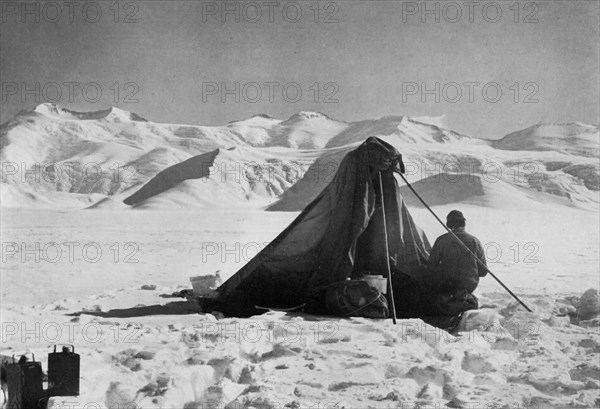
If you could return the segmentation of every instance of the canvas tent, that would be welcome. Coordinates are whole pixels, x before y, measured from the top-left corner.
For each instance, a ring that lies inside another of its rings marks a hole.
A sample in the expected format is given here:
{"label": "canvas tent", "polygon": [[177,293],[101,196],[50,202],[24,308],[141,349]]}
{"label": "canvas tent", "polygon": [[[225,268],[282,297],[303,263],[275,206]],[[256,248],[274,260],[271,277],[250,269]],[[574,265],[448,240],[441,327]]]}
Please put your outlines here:
{"label": "canvas tent", "polygon": [[399,187],[393,173],[394,169],[402,165],[400,154],[393,146],[375,137],[371,137],[345,156],[332,180],[325,188],[284,231],[235,274],[220,286],[218,301],[223,311],[231,315],[247,316],[260,312],[255,307],[287,308],[307,303],[312,312],[326,313],[320,303],[323,290],[329,285],[367,271],[386,275],[386,266],[379,172],[381,173],[387,224],[389,250],[392,261],[392,280],[394,289],[402,289],[407,276],[415,275],[426,263],[430,249],[430,245],[422,230],[416,226],[399,192]]}

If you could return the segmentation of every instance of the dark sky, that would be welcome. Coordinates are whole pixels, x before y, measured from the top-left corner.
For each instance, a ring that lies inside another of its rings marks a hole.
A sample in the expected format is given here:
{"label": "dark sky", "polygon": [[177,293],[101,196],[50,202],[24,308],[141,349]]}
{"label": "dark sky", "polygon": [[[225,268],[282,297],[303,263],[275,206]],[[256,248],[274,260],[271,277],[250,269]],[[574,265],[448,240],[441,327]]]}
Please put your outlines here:
{"label": "dark sky", "polygon": [[447,126],[474,136],[495,138],[537,123],[576,121],[599,124],[599,1],[480,1],[475,7],[465,1],[449,2],[428,1],[425,6],[434,13],[422,15],[423,2],[379,1],[205,1],[80,1],[76,4],[61,1],[15,2],[2,0],[0,39],[1,121],[6,121],[21,109],[30,109],[45,99],[73,109],[98,110],[113,105],[139,114],[153,121],[207,125],[218,125],[260,113],[283,119],[301,110],[319,111],[338,119],[349,121],[392,115],[446,115]]}

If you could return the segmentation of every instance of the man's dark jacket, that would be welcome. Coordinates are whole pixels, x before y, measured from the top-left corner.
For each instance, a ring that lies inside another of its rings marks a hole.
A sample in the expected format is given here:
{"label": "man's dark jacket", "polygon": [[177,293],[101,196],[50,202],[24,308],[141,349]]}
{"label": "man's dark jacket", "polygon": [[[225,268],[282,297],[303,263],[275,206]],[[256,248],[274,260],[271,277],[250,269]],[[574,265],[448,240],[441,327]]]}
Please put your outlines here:
{"label": "man's dark jacket", "polygon": [[[473,256],[457,242],[456,238],[450,233],[446,233],[438,238],[434,244],[430,254],[428,265],[429,269],[428,280],[428,285],[432,286],[440,291],[446,291],[451,292],[465,289],[471,294],[478,285],[479,279],[487,274],[487,270],[477,262]],[[483,247],[478,239],[465,231],[464,228],[459,228],[452,231],[484,264],[486,263],[484,251]]]}

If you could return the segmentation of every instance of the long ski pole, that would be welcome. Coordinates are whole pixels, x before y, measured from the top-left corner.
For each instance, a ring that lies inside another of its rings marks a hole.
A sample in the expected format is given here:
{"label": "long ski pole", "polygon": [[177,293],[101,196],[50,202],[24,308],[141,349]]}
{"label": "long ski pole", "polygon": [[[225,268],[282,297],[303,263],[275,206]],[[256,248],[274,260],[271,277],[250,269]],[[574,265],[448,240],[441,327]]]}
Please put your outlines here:
{"label": "long ski pole", "polygon": [[457,242],[473,256],[480,266],[482,266],[513,298],[517,301],[529,312],[534,312],[516,295],[488,268],[486,264],[481,261],[454,233],[451,229],[449,229],[421,197],[407,180],[401,172],[397,172],[404,181],[409,188],[415,195],[431,213],[444,228],[455,238]]}
{"label": "long ski pole", "polygon": [[383,187],[381,173],[380,171],[378,174],[381,199],[381,204],[383,219],[385,251],[386,259],[387,276],[387,280],[391,303],[391,313],[394,326],[397,324],[397,319],[396,314],[395,303],[392,284],[391,271],[389,259],[389,253],[388,238],[386,217],[384,200]]}

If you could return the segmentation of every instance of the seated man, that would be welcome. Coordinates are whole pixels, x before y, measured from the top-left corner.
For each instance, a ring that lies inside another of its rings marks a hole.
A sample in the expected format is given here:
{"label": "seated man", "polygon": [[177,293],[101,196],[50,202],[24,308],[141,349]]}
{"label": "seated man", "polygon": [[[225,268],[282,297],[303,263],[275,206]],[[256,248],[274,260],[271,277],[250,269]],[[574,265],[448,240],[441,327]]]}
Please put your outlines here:
{"label": "seated man", "polygon": [[[429,275],[428,273],[429,283],[437,293],[458,293],[463,292],[472,293],[476,288],[479,282],[479,278],[487,274],[485,255],[480,241],[475,237],[465,231],[466,219],[460,211],[454,210],[447,215],[447,225],[455,235],[447,233],[439,237],[433,245],[428,263]],[[466,246],[483,264],[479,263],[457,240],[455,234]]]}

